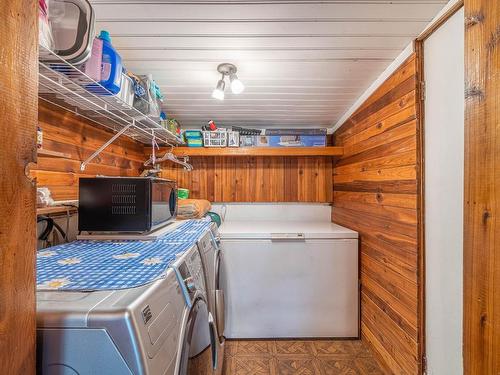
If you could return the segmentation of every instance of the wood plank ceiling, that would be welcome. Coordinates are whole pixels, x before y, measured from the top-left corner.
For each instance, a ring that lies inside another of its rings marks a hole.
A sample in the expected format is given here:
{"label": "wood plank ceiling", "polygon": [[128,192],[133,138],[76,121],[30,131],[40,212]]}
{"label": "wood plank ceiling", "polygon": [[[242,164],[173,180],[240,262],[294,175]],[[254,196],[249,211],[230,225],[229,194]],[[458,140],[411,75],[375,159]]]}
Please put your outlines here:
{"label": "wood plank ceiling", "polygon": [[[138,74],[152,73],[166,97],[164,108],[169,116],[177,118],[184,127],[197,127],[212,119],[224,127],[233,125],[261,127],[284,126],[332,126],[340,117],[393,60],[423,29],[445,4],[447,0],[389,0],[265,1],[251,0],[155,1],[93,0],[97,21],[97,30],[104,29],[110,31],[113,43],[122,55],[126,68]],[[226,98],[222,103],[210,97],[219,77],[215,67],[223,61],[237,64],[239,77],[247,87],[242,94],[234,96],[226,86]]]}

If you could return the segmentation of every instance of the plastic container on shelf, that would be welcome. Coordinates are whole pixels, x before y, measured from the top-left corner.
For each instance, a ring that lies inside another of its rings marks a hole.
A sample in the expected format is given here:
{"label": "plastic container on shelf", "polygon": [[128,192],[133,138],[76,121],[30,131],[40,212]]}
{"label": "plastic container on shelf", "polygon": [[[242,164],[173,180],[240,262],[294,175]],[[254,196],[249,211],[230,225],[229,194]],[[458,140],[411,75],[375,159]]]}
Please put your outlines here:
{"label": "plastic container on shelf", "polygon": [[189,197],[189,189],[183,188],[179,188],[177,189],[178,195],[178,199],[188,199]]}
{"label": "plastic container on shelf", "polygon": [[258,145],[258,138],[261,136],[255,135],[242,135],[240,132],[239,139],[240,143],[240,147],[254,147]]}
{"label": "plastic container on shelf", "polygon": [[163,128],[168,129],[168,119],[166,114],[163,110],[162,112],[161,110],[159,123]]}
{"label": "plastic container on shelf", "polygon": [[99,36],[103,43],[102,53],[101,76],[99,83],[111,93],[116,94],[120,92],[122,71],[123,70],[121,58],[120,56],[111,44],[111,38],[108,31],[102,30]]}
{"label": "plastic container on shelf", "polygon": [[174,134],[177,134],[178,129],[180,129],[180,126],[177,120],[175,119],[168,119],[167,130]]}
{"label": "plastic container on shelf", "polygon": [[183,134],[184,137],[189,148],[190,147],[203,147],[203,139],[202,132],[198,130],[185,130]]}
{"label": "plastic container on shelf", "polygon": [[228,138],[227,142],[227,146],[230,147],[240,147],[240,136],[239,132],[235,131],[228,131],[227,134],[227,138]]}
{"label": "plastic container on shelf", "polygon": [[194,138],[197,139],[202,139],[202,135],[201,131],[197,130],[185,130],[183,134],[186,139]]}
{"label": "plastic container on shelf", "polygon": [[133,106],[134,96],[133,80],[129,76],[122,72],[121,77],[121,87],[120,91],[117,96],[119,98],[128,106]]}
{"label": "plastic container on shelf", "polygon": [[160,105],[160,101],[162,97],[158,87],[154,81],[151,74],[144,75],[134,76],[135,80],[135,85],[139,87],[139,91],[136,87],[135,92],[136,93],[133,106],[138,110],[144,114],[148,116],[155,117],[159,117],[161,112]]}
{"label": "plastic container on shelf", "polygon": [[48,4],[46,0],[39,0],[39,44],[50,50],[54,50],[54,41],[51,28],[49,21],[48,10]]}
{"label": "plastic container on shelf", "polygon": [[101,79],[102,60],[103,46],[103,41],[98,38],[94,38],[92,45],[90,58],[88,59],[82,67],[82,71],[89,77],[95,81],[99,82]]}
{"label": "plastic container on shelf", "polygon": [[[50,0],[48,3],[49,18],[53,39],[53,48],[48,48],[54,51],[57,55],[74,65],[78,65],[82,64],[90,57],[91,53],[92,43],[94,35],[95,15],[92,7],[88,0]],[[55,63],[59,63],[60,61],[50,56],[43,60]]]}
{"label": "plastic container on shelf", "polygon": [[203,140],[201,139],[187,139],[186,142],[188,147],[203,147]]}
{"label": "plastic container on shelf", "polygon": [[214,131],[203,131],[203,139],[204,147],[226,147],[227,145],[227,131],[225,130],[218,130]]}

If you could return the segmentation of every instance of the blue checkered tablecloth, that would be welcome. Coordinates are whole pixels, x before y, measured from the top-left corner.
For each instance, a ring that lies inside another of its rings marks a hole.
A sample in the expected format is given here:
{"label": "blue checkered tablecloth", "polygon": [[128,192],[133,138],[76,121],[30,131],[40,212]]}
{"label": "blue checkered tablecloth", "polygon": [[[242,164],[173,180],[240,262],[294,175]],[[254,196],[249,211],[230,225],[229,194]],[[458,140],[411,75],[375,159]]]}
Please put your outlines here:
{"label": "blue checkered tablecloth", "polygon": [[153,281],[163,276],[165,272],[175,258],[177,254],[183,253],[193,245],[209,227],[211,221],[201,220],[190,220],[183,223],[177,228],[155,241],[77,241],[52,247],[37,252],[37,290],[60,290],[83,291],[110,290],[137,287]]}
{"label": "blue checkered tablecloth", "polygon": [[204,232],[210,229],[211,221],[207,219],[201,219],[199,220],[189,220],[184,223],[175,229],[158,238],[158,241],[167,242],[196,242],[201,236]]}

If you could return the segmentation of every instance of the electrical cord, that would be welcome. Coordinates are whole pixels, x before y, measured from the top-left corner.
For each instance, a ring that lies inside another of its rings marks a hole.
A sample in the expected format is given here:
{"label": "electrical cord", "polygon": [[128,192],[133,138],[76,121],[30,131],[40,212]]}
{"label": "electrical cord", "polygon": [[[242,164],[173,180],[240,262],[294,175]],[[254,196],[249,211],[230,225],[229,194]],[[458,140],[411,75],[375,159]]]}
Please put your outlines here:
{"label": "electrical cord", "polygon": [[68,237],[70,226],[70,216],[71,218],[70,212],[70,208],[74,208],[78,209],[78,206],[73,204],[63,204],[62,206],[66,207],[66,231],[65,229],[66,237],[65,239],[67,243],[68,241]]}
{"label": "electrical cord", "polygon": [[39,216],[37,219],[37,223],[44,222],[46,222],[46,225],[44,229],[40,235],[38,236],[38,240],[45,241],[47,241],[48,236],[49,236],[52,231],[54,226],[54,222],[53,219],[46,216]]}
{"label": "electrical cord", "polygon": [[55,228],[66,242],[68,241],[67,237],[67,233],[54,221],[54,219],[47,216],[39,216],[37,219],[37,223],[45,221],[47,225],[43,232],[42,232],[38,238],[38,239],[43,241],[47,241],[47,239],[50,234],[54,229]]}

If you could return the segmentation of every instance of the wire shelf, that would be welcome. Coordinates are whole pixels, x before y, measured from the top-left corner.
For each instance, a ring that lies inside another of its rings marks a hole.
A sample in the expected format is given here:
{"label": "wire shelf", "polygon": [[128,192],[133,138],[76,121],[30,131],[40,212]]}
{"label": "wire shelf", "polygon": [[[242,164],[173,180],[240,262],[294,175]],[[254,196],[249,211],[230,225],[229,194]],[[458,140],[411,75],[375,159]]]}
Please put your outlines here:
{"label": "wire shelf", "polygon": [[112,140],[116,139],[116,135],[125,135],[144,144],[151,144],[154,138],[158,144],[178,145],[183,143],[180,138],[161,126],[158,121],[145,115],[123,101],[71,64],[43,46],[39,46],[39,86],[38,95],[40,99],[67,110],[109,129],[116,133]]}

